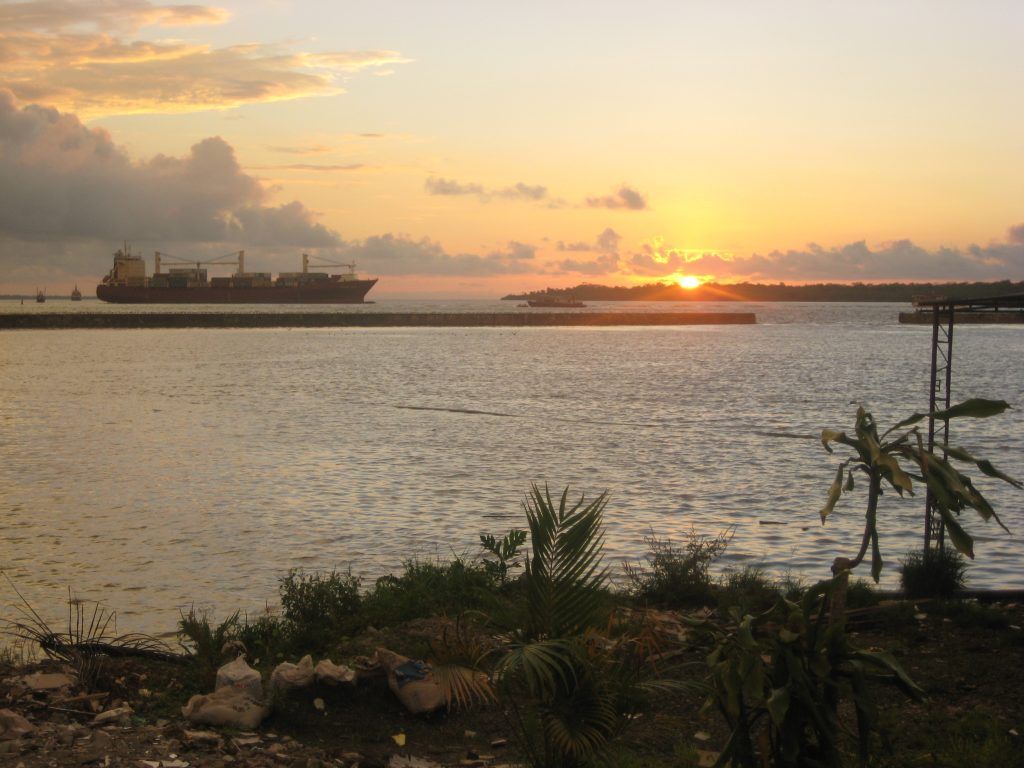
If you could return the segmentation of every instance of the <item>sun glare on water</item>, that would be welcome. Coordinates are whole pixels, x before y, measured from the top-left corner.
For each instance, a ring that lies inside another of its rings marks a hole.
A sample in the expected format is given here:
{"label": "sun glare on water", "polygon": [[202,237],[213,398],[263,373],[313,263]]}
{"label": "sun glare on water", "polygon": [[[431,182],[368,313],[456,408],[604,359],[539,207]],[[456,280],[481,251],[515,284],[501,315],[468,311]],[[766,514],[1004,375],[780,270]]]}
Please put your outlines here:
{"label": "sun glare on water", "polygon": [[685,289],[695,289],[701,285],[701,281],[698,277],[691,275],[677,277],[677,281],[680,286]]}

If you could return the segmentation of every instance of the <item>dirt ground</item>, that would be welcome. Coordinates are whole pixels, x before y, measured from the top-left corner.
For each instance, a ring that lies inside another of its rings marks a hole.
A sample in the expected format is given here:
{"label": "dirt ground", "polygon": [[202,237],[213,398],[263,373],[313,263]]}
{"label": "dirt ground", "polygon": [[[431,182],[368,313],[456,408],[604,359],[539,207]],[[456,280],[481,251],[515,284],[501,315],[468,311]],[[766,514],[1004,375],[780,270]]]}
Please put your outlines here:
{"label": "dirt ground", "polygon": [[[40,671],[79,674],[54,662],[0,668],[0,707],[26,719],[32,730],[16,738],[0,739],[0,765],[24,768],[59,766],[131,766],[135,768],[169,768],[237,766],[386,766],[415,768],[515,765],[519,760],[512,733],[499,706],[421,716],[409,715],[380,678],[371,678],[349,691],[317,687],[294,695],[269,716],[256,733],[218,730],[187,723],[179,709],[197,688],[187,665],[136,659],[107,659],[97,668],[85,670],[93,682],[35,691],[22,676]],[[926,693],[924,702],[911,702],[888,688],[877,695],[883,734],[873,751],[872,766],[1014,767],[1024,764],[1024,607],[1018,604],[902,603],[866,612],[850,622],[858,646],[891,650]],[[661,696],[610,745],[605,756],[611,766],[695,766],[710,763],[728,735],[716,713],[700,714],[701,700],[676,694]],[[94,724],[97,714],[112,711],[111,722]]]}

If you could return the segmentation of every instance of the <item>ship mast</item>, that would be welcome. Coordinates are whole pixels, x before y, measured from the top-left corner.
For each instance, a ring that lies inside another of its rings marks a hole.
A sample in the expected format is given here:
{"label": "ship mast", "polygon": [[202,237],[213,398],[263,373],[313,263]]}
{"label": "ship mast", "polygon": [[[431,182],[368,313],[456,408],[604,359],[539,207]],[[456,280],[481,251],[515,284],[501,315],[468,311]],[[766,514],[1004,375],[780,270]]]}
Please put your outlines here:
{"label": "ship mast", "polygon": [[323,261],[316,263],[311,263],[309,254],[303,253],[302,256],[302,273],[308,273],[309,266],[318,267],[347,267],[351,273],[355,272],[356,263],[344,263]]}

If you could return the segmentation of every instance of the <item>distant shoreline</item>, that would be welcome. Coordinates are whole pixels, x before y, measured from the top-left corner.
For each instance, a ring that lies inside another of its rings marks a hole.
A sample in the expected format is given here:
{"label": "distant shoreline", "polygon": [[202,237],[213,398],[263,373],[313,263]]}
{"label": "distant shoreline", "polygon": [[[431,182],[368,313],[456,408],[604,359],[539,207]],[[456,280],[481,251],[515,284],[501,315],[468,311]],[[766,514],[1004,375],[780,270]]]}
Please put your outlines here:
{"label": "distant shoreline", "polygon": [[915,297],[940,295],[952,298],[979,298],[1024,292],[1024,281],[1015,282],[1006,280],[997,282],[848,284],[826,283],[800,285],[747,283],[729,284],[706,283],[696,288],[687,289],[673,283],[655,283],[632,287],[582,284],[572,288],[553,289],[506,295],[501,299],[521,301],[542,297],[561,298],[571,296],[582,301],[762,302],[841,302],[864,303],[910,303]]}

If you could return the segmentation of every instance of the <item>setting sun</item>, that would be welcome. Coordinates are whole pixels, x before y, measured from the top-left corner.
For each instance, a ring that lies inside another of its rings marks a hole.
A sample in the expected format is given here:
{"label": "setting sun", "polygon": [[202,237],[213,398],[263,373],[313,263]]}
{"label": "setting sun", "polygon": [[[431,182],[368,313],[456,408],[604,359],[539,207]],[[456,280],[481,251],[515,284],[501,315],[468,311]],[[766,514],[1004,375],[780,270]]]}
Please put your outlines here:
{"label": "setting sun", "polygon": [[698,277],[690,275],[677,277],[677,282],[682,288],[689,289],[694,289],[700,286],[702,282]]}

